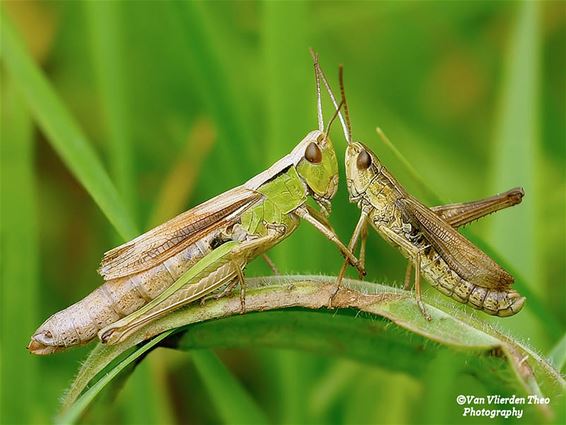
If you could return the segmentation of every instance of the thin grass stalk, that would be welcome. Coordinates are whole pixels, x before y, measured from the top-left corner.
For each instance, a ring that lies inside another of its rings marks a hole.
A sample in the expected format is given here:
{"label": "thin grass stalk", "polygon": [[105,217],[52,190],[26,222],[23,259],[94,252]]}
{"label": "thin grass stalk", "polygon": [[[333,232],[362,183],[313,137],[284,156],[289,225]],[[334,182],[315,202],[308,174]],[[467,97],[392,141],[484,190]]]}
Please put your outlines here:
{"label": "thin grass stalk", "polygon": [[[540,249],[537,220],[540,200],[538,196],[536,177],[540,162],[539,145],[539,87],[540,83],[539,66],[540,31],[538,26],[539,16],[539,2],[517,2],[515,9],[515,21],[511,29],[504,67],[504,76],[499,101],[499,107],[493,140],[493,160],[491,170],[491,190],[503,190],[508,187],[520,185],[524,187],[526,195],[521,207],[511,216],[496,215],[490,222],[490,230],[488,240],[493,247],[502,253],[509,262],[515,266],[532,290],[540,296],[544,295],[541,277],[545,275],[541,267],[542,263],[537,253]],[[520,335],[532,327],[531,317],[523,313],[509,322],[510,327]],[[544,338],[543,324],[538,324],[542,327],[536,332],[529,331],[528,336],[543,344]]]}
{"label": "thin grass stalk", "polygon": [[33,331],[37,321],[37,315],[40,292],[38,274],[39,259],[38,240],[38,218],[36,177],[34,168],[35,154],[34,135],[32,121],[24,102],[11,79],[6,80],[1,94],[0,155],[0,218],[0,241],[1,245],[0,266],[0,274],[2,283],[0,291],[0,312],[1,342],[0,373],[2,377],[0,387],[0,423],[24,424],[33,422],[42,414],[36,410],[42,405],[37,403],[40,383],[39,362],[30,360],[25,354],[28,337]]}
{"label": "thin grass stalk", "polygon": [[0,28],[3,47],[0,51],[2,61],[13,80],[22,94],[32,115],[47,137],[52,146],[78,181],[82,184],[122,237],[126,240],[133,238],[137,233],[136,227],[128,213],[123,202],[92,147],[82,130],[58,96],[50,83],[28,54],[24,45],[10,19],[4,14]]}

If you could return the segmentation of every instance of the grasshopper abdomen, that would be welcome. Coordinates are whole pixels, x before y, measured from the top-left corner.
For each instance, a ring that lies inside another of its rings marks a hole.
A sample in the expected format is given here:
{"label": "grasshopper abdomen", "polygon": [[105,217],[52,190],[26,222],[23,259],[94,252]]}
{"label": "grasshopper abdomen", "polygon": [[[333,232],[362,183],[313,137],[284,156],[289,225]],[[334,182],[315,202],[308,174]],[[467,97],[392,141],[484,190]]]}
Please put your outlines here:
{"label": "grasshopper abdomen", "polygon": [[479,286],[468,281],[461,277],[453,270],[446,263],[434,250],[430,249],[425,255],[421,256],[421,272],[431,285],[444,294],[463,304],[467,304],[476,309],[481,310],[488,314],[503,317],[514,315],[522,308],[525,298],[520,296],[515,290],[498,290]]}

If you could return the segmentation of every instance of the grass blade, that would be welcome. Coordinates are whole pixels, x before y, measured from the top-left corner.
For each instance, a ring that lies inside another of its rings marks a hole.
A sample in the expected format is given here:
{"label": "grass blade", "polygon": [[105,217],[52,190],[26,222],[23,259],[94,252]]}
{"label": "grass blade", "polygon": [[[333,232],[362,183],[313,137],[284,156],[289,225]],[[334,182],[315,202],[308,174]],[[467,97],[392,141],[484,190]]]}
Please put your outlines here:
{"label": "grass blade", "polygon": [[443,203],[438,196],[426,183],[410,162],[390,140],[381,129],[377,126],[376,131],[378,135],[384,143],[392,152],[397,159],[405,168],[413,180],[419,187],[426,197],[426,200],[433,205],[439,205]]}
{"label": "grass blade", "polygon": [[154,347],[165,338],[173,333],[171,330],[163,333],[142,346],[129,355],[126,359],[122,361],[110,370],[83,393],[70,408],[57,417],[56,423],[61,424],[72,424],[77,423],[79,419],[89,405],[106,386],[127,367],[144,354]]}
{"label": "grass blade", "polygon": [[85,188],[122,237],[126,239],[130,239],[137,234],[136,228],[113,184],[105,171],[94,150],[81,130],[44,75],[33,62],[7,16],[3,12],[1,30],[2,43],[1,56],[3,62],[23,96],[34,118],[47,136],[49,141],[76,178]]}
{"label": "grass blade", "polygon": [[[259,155],[253,142],[251,133],[242,118],[241,109],[241,101],[237,97],[237,92],[233,86],[229,84],[230,79],[225,71],[227,67],[223,66],[221,49],[217,47],[211,34],[211,19],[208,15],[207,10],[208,4],[199,2],[171,2],[174,12],[180,21],[186,36],[186,47],[191,58],[191,66],[202,99],[214,119],[220,138],[218,145],[219,151],[223,156],[222,160],[227,164],[238,158],[239,166],[246,170],[254,170],[253,164],[258,164]],[[231,167],[227,167],[221,171],[236,171]]]}
{"label": "grass blade", "polygon": [[216,132],[214,127],[208,119],[201,118],[194,122],[185,144],[164,180],[155,202],[155,206],[150,216],[149,226],[154,227],[182,212],[195,188],[197,179],[216,140]]}
{"label": "grass blade", "polygon": [[566,364],[566,335],[565,333],[551,351],[549,355],[549,359],[550,363],[554,365],[557,370],[562,370]]}
{"label": "grass blade", "polygon": [[90,26],[90,33],[92,41],[93,61],[95,68],[100,92],[101,108],[103,114],[107,137],[106,146],[109,152],[111,175],[132,217],[136,216],[135,201],[136,197],[133,164],[135,159],[132,147],[132,139],[128,109],[128,93],[126,88],[124,74],[126,66],[124,62],[125,47],[123,43],[123,35],[121,31],[123,20],[120,14],[121,10],[121,2],[84,2]]}
{"label": "grass blade", "polygon": [[336,404],[341,399],[346,397],[357,384],[362,376],[363,368],[359,363],[348,361],[334,362],[331,367],[321,377],[314,387],[309,404],[310,407],[309,412],[312,418],[318,423],[324,422],[324,413],[328,411],[332,405]]}
{"label": "grass blade", "polygon": [[0,298],[2,307],[0,315],[2,345],[0,361],[1,374],[0,401],[2,406],[0,418],[0,423],[31,423],[35,417],[38,396],[39,376],[36,362],[29,362],[29,358],[24,356],[27,343],[36,323],[36,315],[39,297],[38,276],[38,225],[34,163],[33,127],[28,111],[23,101],[10,80],[3,84],[1,100],[0,175],[0,180],[2,188],[0,202],[1,281]]}
{"label": "grass blade", "polygon": [[461,373],[462,365],[452,354],[449,350],[441,350],[427,366],[426,377],[424,380],[427,384],[427,389],[423,398],[422,405],[422,424],[441,424],[450,422],[450,418],[455,416],[450,414],[455,407],[453,403],[444,403],[437,405],[435,409],[426,409],[425,406],[435,405],[435,400],[452,400],[451,396],[455,390],[457,374]]}
{"label": "grass blade", "polygon": [[205,385],[217,411],[224,424],[232,425],[241,424],[265,424],[269,423],[265,415],[247,392],[226,367],[211,350],[191,350],[193,362]]}
{"label": "grass blade", "polygon": [[538,141],[538,58],[539,32],[537,26],[539,3],[526,1],[517,4],[515,29],[511,35],[502,94],[501,93],[499,115],[494,138],[494,154],[492,187],[495,192],[519,185],[524,187],[526,196],[521,207],[511,218],[494,216],[492,223],[489,240],[496,249],[506,252],[506,257],[514,264],[519,265],[521,273],[532,286],[537,283],[535,246],[536,247],[535,229],[536,211],[535,171],[537,166],[536,157]]}
{"label": "grass blade", "polygon": [[[491,185],[492,189],[496,191],[519,185],[524,187],[526,195],[521,206],[510,216],[495,215],[490,222],[488,242],[499,252],[505,253],[505,258],[516,267],[532,291],[543,297],[543,280],[544,274],[538,252],[542,252],[536,235],[541,233],[537,223],[537,212],[540,200],[537,196],[535,177],[539,163],[539,119],[538,115],[539,89],[539,55],[540,33],[538,26],[538,16],[539,2],[516,2],[515,13],[515,21],[510,36],[499,103],[499,109],[495,127]],[[520,315],[509,322],[509,326],[518,335],[526,335],[538,345],[547,344],[548,339],[544,338],[545,324],[540,324],[537,330],[533,332],[531,318],[527,315]]]}

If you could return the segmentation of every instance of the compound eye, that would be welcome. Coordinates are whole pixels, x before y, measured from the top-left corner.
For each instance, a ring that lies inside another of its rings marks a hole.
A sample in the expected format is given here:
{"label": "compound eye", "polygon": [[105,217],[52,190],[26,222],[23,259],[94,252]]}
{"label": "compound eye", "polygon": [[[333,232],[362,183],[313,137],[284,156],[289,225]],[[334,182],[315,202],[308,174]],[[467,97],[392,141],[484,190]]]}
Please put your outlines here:
{"label": "compound eye", "polygon": [[361,170],[365,170],[369,168],[372,163],[372,159],[370,155],[366,150],[362,150],[358,155],[356,163],[358,169]]}
{"label": "compound eye", "polygon": [[309,162],[314,163],[320,163],[322,160],[322,153],[320,149],[316,143],[312,142],[310,142],[305,151],[305,157]]}

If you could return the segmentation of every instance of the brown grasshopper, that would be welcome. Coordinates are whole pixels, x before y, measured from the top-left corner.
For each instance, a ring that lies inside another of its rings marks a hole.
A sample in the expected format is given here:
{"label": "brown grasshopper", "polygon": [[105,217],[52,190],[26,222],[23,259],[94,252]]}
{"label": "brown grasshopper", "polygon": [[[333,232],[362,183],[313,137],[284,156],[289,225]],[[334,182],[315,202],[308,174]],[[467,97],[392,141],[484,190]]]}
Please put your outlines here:
{"label": "brown grasshopper", "polygon": [[[346,175],[350,201],[357,204],[362,212],[349,244],[349,249],[353,250],[361,237],[359,258],[363,265],[368,222],[388,242],[399,249],[409,261],[405,277],[405,289],[409,288],[413,265],[416,271],[414,280],[417,304],[427,320],[431,319],[422,302],[420,280],[421,273],[440,292],[460,302],[492,315],[504,317],[514,315],[523,307],[525,299],[512,289],[513,277],[482,251],[454,229],[491,213],[520,203],[525,192],[519,187],[502,194],[478,201],[428,208],[406,191],[366,145],[352,140],[350,118],[344,90],[342,71],[340,66],[339,79],[344,113],[339,115],[348,145],[345,156]],[[323,73],[319,71],[332,100],[336,105],[336,100]],[[338,289],[346,269],[348,264],[344,264],[338,278]]]}

